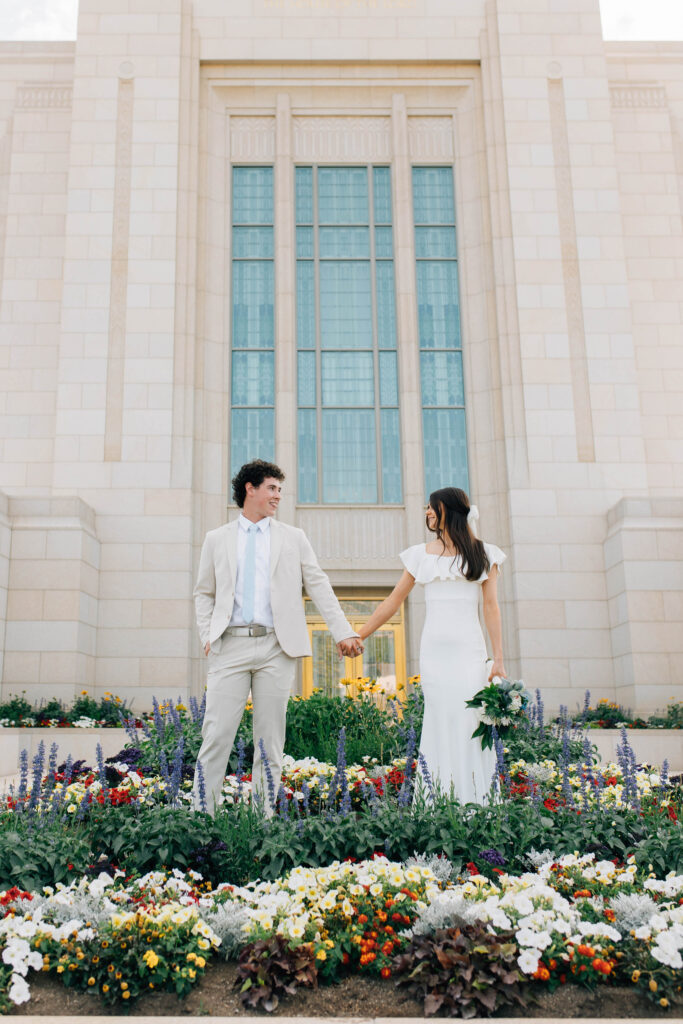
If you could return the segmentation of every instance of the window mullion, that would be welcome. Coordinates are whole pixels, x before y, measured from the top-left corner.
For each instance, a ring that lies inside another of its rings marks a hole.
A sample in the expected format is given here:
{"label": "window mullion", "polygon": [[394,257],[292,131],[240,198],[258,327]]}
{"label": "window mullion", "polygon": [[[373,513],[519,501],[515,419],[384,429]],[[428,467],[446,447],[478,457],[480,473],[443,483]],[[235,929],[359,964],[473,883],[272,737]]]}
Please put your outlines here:
{"label": "window mullion", "polygon": [[318,169],[315,165],[312,170],[313,210],[313,247],[314,281],[315,352],[316,364],[316,434],[318,503],[322,505],[323,491],[323,472],[322,411],[322,365],[321,342],[320,291],[319,246],[318,174]]}

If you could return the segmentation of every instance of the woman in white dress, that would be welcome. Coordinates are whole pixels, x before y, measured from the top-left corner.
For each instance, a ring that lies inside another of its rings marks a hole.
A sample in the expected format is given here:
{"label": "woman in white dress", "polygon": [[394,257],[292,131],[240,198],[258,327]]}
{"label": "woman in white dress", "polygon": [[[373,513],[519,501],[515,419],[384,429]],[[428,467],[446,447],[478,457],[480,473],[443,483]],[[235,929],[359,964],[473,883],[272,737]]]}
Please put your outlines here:
{"label": "woman in white dress", "polygon": [[[484,802],[490,788],[495,765],[494,751],[483,751],[479,739],[471,739],[478,722],[478,711],[466,708],[464,703],[495,677],[506,677],[503,660],[501,620],[497,596],[498,572],[506,556],[497,546],[479,541],[470,525],[479,515],[464,491],[449,486],[431,493],[426,512],[426,526],[436,539],[407,548],[400,556],[405,569],[396,587],[358,632],[363,641],[396,612],[416,583],[425,585],[426,615],[420,646],[420,671],[424,702],[424,719],[419,748],[432,778],[446,792],[451,791],[462,802]],[[478,615],[480,590],[483,596],[483,614],[493,653],[493,663],[488,667],[486,646]]]}

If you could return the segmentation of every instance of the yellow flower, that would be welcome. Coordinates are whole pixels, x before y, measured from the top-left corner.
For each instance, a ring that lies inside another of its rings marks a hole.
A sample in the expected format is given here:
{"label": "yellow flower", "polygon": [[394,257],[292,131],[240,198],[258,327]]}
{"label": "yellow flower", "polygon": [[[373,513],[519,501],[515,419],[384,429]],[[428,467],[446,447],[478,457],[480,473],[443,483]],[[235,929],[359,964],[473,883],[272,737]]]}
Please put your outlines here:
{"label": "yellow flower", "polygon": [[659,1000],[659,1005],[665,1008],[669,1006],[669,1002],[667,998],[664,997]]}
{"label": "yellow flower", "polygon": [[64,966],[60,964],[57,968],[57,973],[63,973],[65,968],[64,967]]}
{"label": "yellow flower", "polygon": [[88,986],[92,986],[92,985],[96,984],[96,979],[93,976],[89,977],[88,982],[87,981]]}
{"label": "yellow flower", "polygon": [[124,991],[128,989],[128,982],[127,984],[124,980],[122,983],[121,981],[121,989]]}
{"label": "yellow flower", "polygon": [[658,987],[656,980],[652,979],[651,979],[649,983],[649,988],[652,993],[656,992]]}
{"label": "yellow flower", "polygon": [[130,997],[130,992],[128,991],[124,991],[122,994],[122,998],[125,999],[131,998]]}
{"label": "yellow flower", "polygon": [[206,966],[206,961],[204,957],[198,956],[195,959],[196,965],[198,968],[202,969]]}
{"label": "yellow flower", "polygon": [[190,979],[194,980],[196,976],[196,971],[194,968],[190,968],[189,967],[188,972]]}
{"label": "yellow flower", "polygon": [[159,958],[157,954],[152,949],[148,949],[143,955],[143,959],[149,969],[153,970],[157,966],[159,962]]}
{"label": "yellow flower", "polygon": [[102,991],[105,993],[109,991],[109,986],[108,984],[104,984],[102,987]]}
{"label": "yellow flower", "polygon": [[316,959],[320,960],[321,961],[325,961],[327,958],[327,954],[324,949],[320,949],[316,955]]}

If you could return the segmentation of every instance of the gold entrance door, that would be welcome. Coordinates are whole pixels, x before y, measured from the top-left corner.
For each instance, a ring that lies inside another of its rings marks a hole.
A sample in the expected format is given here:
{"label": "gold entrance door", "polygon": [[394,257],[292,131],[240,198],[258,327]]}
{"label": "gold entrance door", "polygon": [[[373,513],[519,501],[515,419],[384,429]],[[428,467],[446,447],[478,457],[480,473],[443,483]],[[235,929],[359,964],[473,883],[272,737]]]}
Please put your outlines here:
{"label": "gold entrance door", "polygon": [[[310,599],[305,599],[306,616],[313,654],[312,658],[303,660],[302,688],[303,696],[308,697],[315,686],[329,696],[343,695],[348,689],[341,684],[341,679],[355,679],[361,677],[376,680],[381,693],[392,694],[406,685],[404,621],[401,609],[366,641],[364,654],[355,658],[339,659],[334,641],[316,607]],[[383,596],[365,596],[357,598],[341,598],[340,604],[353,629],[357,631],[382,601]],[[354,687],[347,691],[354,696]]]}

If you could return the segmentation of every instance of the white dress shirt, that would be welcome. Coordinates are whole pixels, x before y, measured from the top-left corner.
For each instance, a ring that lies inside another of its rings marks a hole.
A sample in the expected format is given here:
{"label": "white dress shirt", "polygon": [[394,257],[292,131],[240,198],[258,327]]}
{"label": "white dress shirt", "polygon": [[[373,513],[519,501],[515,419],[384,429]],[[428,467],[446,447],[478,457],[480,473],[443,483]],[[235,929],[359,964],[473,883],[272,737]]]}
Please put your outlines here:
{"label": "white dress shirt", "polygon": [[273,628],[273,619],[270,598],[270,518],[266,517],[254,524],[240,513],[238,521],[237,556],[237,567],[233,610],[229,625],[233,626],[248,625],[243,616],[244,567],[249,527],[256,525],[255,536],[254,618],[252,622]]}

